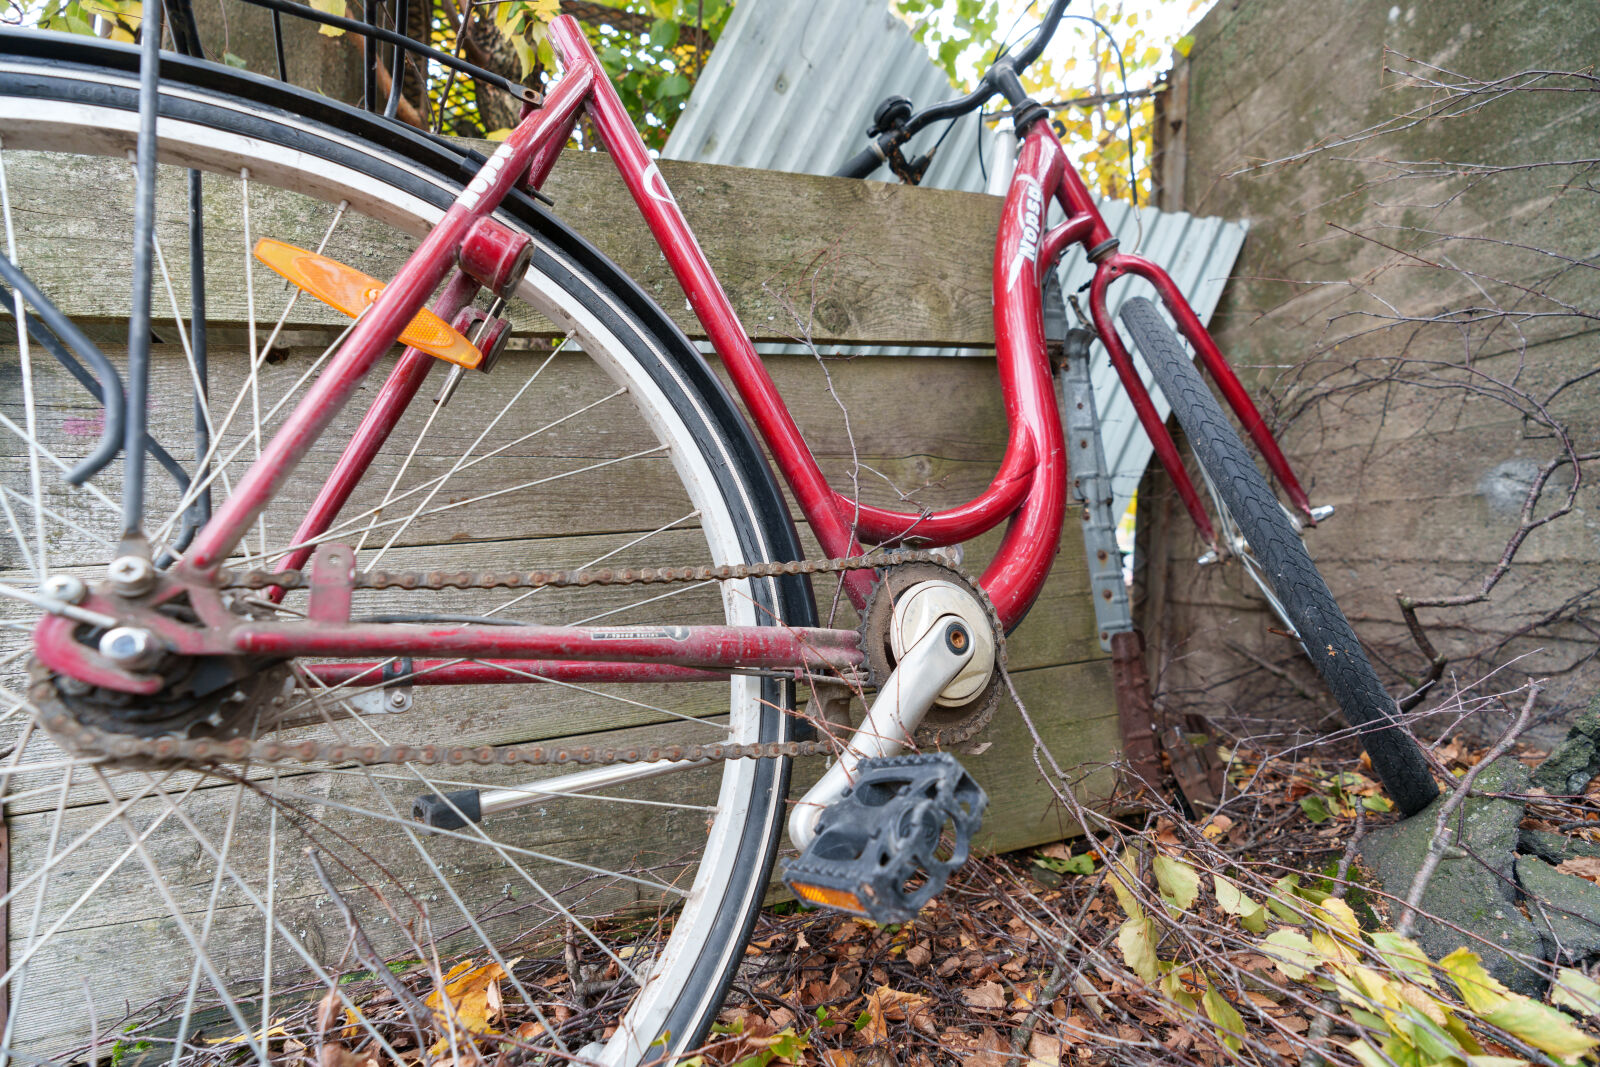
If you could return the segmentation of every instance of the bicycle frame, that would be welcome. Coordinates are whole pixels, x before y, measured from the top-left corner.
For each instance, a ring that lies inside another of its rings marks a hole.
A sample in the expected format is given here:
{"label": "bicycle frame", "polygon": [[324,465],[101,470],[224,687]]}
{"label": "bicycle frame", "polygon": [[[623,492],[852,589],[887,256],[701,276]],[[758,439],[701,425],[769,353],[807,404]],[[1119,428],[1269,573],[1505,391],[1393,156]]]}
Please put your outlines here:
{"label": "bicycle frame", "polygon": [[[1215,539],[1210,522],[1105,307],[1109,283],[1128,274],[1151,282],[1298,508],[1309,515],[1307,498],[1239,381],[1167,273],[1148,260],[1121,251],[1048,123],[1036,121],[1024,136],[996,238],[993,289],[997,364],[1011,435],[991,485],[969,503],[934,513],[906,513],[856,503],[829,485],[576,20],[564,15],[550,29],[565,70],[538,109],[526,109],[523,118],[353,328],[346,342],[168,575],[190,588],[213,586],[221,566],[325,429],[432,292],[450,278],[432,308],[447,320],[472,299],[478,286],[456,268],[456,252],[472,223],[494,212],[514,187],[540,188],[583,112],[611,157],[827,556],[857,556],[865,544],[956,544],[1008,523],[999,551],[979,579],[1008,631],[1021,621],[1042,587],[1059,545],[1068,503],[1067,455],[1043,324],[1041,280],[1071,245],[1082,245],[1097,267],[1088,297],[1094,322],[1159,458],[1208,542]],[[172,622],[152,609],[134,612],[182,652],[332,657],[449,654],[541,663],[512,682],[552,677],[601,681],[683,681],[741,669],[841,669],[860,664],[854,631],[724,627],[624,628],[566,628],[525,626],[354,624],[348,618],[353,553],[325,544],[284,558],[281,569],[312,561],[312,603],[305,623],[264,623],[212,613],[207,638],[176,634]],[[433,357],[408,349],[389,376],[300,527],[295,542],[310,543],[328,528],[431,370]],[[119,670],[73,639],[70,619],[46,615],[38,630],[39,657],[57,669],[114,689],[151,693],[155,678]],[[497,672],[480,664],[417,662],[413,670],[433,684],[480,684]],[[378,662],[313,666],[329,685],[377,676]],[[859,609],[870,595],[870,571],[843,571],[844,589]],[[1067,220],[1046,231],[1050,202],[1060,203]],[[116,612],[119,607],[94,596],[85,608]]]}

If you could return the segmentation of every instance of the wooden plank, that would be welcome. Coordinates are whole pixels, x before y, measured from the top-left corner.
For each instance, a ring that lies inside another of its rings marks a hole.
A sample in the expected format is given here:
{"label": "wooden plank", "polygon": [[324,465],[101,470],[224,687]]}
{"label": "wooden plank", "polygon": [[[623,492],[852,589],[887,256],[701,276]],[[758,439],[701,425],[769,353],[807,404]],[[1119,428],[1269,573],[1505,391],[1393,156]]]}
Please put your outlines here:
{"label": "wooden plank", "polygon": [[[354,803],[382,810],[380,792],[404,811],[419,787],[403,777],[320,774],[294,779],[295,805],[280,810],[274,901],[286,924],[317,959],[332,967],[344,952],[345,932],[300,853],[313,842],[350,866],[327,863],[336,885],[371,918],[368,932],[384,952],[405,954],[404,939],[373,904],[372,889],[384,889],[403,920],[425,907],[442,957],[471,951],[476,938],[454,932],[462,923],[434,876],[393,821],[344,818],[335,804]],[[87,1012],[60,1018],[60,1003],[82,1003],[80,979],[93,975],[95,1003],[114,1017],[188,981],[191,956],[168,910],[133,856],[62,926],[58,939],[30,965],[15,1045],[25,1050],[55,1049],[87,1037]],[[609,868],[674,866],[705,830],[699,813],[572,799],[488,823],[498,839],[515,848],[552,852]],[[992,798],[980,844],[991,851],[1022,847],[1077,832],[1034,769],[1030,741],[1007,710],[1007,728],[995,727],[993,748],[965,761]],[[534,955],[542,939],[560,936],[560,923],[541,922],[540,897],[504,859],[479,843],[445,839],[429,845],[434,861],[473,907],[489,906],[485,927],[508,955]],[[1069,692],[1074,712],[1110,707],[1110,678],[1104,662],[1020,673],[1017,685],[1056,757],[1074,763],[1084,752],[1109,753],[1117,742],[1114,716],[1051,712]],[[188,829],[168,818],[145,841],[153,862],[165,871],[179,912],[197,928],[211,892],[215,864]],[[237,982],[236,995],[248,995],[260,978],[262,921],[235,886],[222,894],[212,933],[217,967]],[[129,850],[127,833],[114,824],[99,832],[54,869],[41,916],[48,930],[88,883]],[[247,796],[235,823],[230,863],[259,892],[265,889],[269,807]],[[13,881],[25,877],[43,861],[52,813],[42,812],[14,818]],[[205,790],[184,802],[183,811],[220,848],[233,791]],[[660,894],[628,882],[584,901],[586,915],[625,903],[644,906]],[[539,771],[466,768],[448,775],[472,782],[497,783],[541,777]],[[523,855],[526,872],[555,889],[581,875]],[[695,789],[695,772],[641,788],[641,796],[678,799]],[[70,809],[62,827],[64,841],[93,826],[104,806]],[[1111,778],[1102,768],[1086,775],[1076,788],[1087,803],[1108,795]],[[128,818],[142,832],[164,807],[154,799],[135,805]],[[279,989],[301,965],[280,941],[276,951]],[[27,930],[12,930],[12,959],[24,952]],[[796,778],[801,785],[821,770],[816,760]],[[31,915],[33,889],[17,898]],[[343,844],[331,834],[342,826],[353,835]],[[640,730],[615,736],[638,740]]]}
{"label": "wooden plank", "polygon": [[[804,332],[819,343],[988,346],[993,344],[990,282],[1000,200],[986,195],[665,160],[659,165],[752,337],[786,341]],[[131,171],[123,160],[7,152],[7,169],[19,238],[19,260],[45,292],[72,316],[124,324],[130,287],[126,255],[107,251],[107,235],[131,232]],[[703,333],[607,155],[566,152],[546,187],[556,201],[555,214],[621,266],[692,337]],[[219,325],[242,323],[246,316],[244,233],[238,181],[209,178],[206,211],[208,313]],[[251,184],[251,234],[315,248],[333,220],[333,206],[256,181]],[[381,279],[391,275],[415,239],[351,211],[339,222],[326,253]],[[180,307],[187,308],[186,204],[181,171],[163,167],[157,229]],[[296,303],[289,328],[336,324],[337,315],[308,299]],[[280,286],[269,270],[256,266],[254,285],[263,307],[276,307]],[[169,311],[165,290],[157,286],[157,320]],[[521,328],[548,332],[548,324],[524,317]]]}

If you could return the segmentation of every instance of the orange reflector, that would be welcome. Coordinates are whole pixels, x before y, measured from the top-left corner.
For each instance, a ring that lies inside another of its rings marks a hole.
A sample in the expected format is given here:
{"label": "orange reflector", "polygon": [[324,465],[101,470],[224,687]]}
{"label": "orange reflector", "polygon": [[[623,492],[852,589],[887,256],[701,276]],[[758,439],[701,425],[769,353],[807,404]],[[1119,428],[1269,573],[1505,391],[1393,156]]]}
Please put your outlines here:
{"label": "orange reflector", "polygon": [[834,888],[812,885],[791,881],[790,886],[801,898],[811,903],[865,915],[867,910],[856,895],[848,891]]}
{"label": "orange reflector", "polygon": [[[351,317],[359,317],[385,288],[384,284],[353,268],[321,255],[277,240],[261,238],[253,251],[259,260],[302,290]],[[431,311],[422,308],[402,332],[398,340],[405,345],[468,369],[476,368],[482,361],[482,353],[466,338]]]}

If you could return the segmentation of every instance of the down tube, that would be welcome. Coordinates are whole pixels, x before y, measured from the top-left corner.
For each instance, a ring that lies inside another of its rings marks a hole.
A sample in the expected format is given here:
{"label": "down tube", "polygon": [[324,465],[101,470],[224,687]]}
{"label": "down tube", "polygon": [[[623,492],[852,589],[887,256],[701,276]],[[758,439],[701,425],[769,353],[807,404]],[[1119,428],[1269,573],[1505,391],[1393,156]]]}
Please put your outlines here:
{"label": "down tube", "polygon": [[980,580],[1008,631],[1020,622],[1042,588],[1059,546],[1066,503],[1066,465],[1061,418],[1046,350],[1041,293],[1043,263],[1040,256],[1048,207],[1060,182],[1066,159],[1047,123],[1035,123],[1025,138],[1004,207],[995,249],[993,288],[998,368],[1004,388],[1009,424],[1032,439],[1036,464],[1030,492],[1009,521],[1000,549]]}

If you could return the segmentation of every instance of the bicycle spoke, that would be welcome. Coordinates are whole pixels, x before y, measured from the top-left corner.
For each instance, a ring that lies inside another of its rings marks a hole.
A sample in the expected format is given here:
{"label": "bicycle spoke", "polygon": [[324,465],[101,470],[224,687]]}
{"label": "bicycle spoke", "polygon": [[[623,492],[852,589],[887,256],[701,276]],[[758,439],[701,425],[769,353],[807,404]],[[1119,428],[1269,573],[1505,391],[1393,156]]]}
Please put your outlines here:
{"label": "bicycle spoke", "polygon": [[[38,449],[32,446],[37,439],[37,418],[30,347],[23,299],[20,292],[14,292],[13,297],[23,394],[26,435],[30,443],[29,458],[29,476],[33,494],[40,507],[35,513],[35,553],[33,557],[37,579],[42,582],[49,572],[49,567],[42,510],[43,491]],[[3,147],[0,143],[0,212],[3,216],[6,240],[6,254],[11,263],[19,267]]]}

